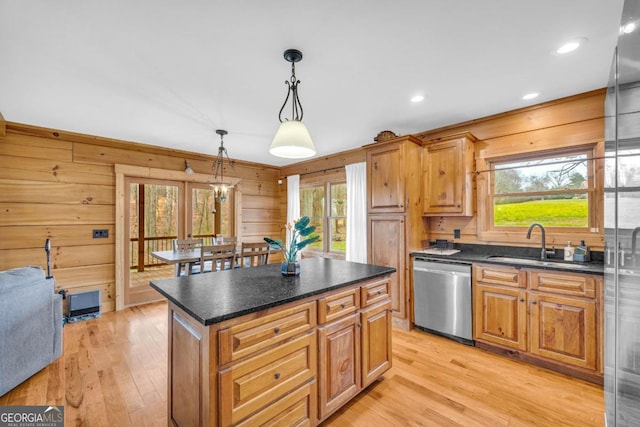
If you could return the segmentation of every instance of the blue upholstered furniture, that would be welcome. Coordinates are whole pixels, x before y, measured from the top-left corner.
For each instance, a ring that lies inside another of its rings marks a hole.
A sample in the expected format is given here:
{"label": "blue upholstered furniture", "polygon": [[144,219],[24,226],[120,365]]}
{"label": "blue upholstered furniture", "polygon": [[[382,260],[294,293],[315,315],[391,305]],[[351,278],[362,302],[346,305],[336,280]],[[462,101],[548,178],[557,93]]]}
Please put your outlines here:
{"label": "blue upholstered furniture", "polygon": [[54,292],[54,280],[45,278],[42,268],[32,266],[0,271],[0,396],[5,394],[59,357],[62,352],[62,297]]}

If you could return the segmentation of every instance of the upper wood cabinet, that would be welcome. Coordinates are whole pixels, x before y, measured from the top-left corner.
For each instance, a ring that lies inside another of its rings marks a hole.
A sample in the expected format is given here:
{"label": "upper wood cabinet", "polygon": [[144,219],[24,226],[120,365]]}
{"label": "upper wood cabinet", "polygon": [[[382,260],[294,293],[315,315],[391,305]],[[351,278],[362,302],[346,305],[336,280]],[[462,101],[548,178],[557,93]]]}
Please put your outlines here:
{"label": "upper wood cabinet", "polygon": [[366,146],[367,150],[367,177],[368,213],[402,213],[406,212],[411,202],[420,199],[421,141],[413,136],[405,136],[381,143],[374,144]]}
{"label": "upper wood cabinet", "polygon": [[424,143],[423,164],[423,182],[424,216],[473,216],[474,209],[473,190],[474,152],[473,144],[477,139],[469,133],[464,133],[444,137],[434,141],[428,141]]}

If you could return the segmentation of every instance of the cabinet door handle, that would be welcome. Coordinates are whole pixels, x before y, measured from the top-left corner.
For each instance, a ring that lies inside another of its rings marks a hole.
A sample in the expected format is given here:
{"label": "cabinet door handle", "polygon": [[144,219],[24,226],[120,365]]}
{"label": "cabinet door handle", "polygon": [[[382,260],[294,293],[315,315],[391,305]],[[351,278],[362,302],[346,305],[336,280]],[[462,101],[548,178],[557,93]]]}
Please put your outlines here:
{"label": "cabinet door handle", "polygon": [[537,302],[536,301],[532,301],[532,304],[537,304]]}
{"label": "cabinet door handle", "polygon": [[360,328],[362,327],[362,324],[361,323],[357,323],[357,327]]}
{"label": "cabinet door handle", "polygon": [[280,328],[279,327],[275,327],[274,329],[274,333],[277,334],[280,332]]}
{"label": "cabinet door handle", "polygon": [[519,300],[520,302],[524,302],[526,300],[524,298],[520,298]]}
{"label": "cabinet door handle", "polygon": [[280,373],[277,372],[277,374],[276,372],[274,376],[275,380],[276,380],[280,379],[280,375],[281,377]]}

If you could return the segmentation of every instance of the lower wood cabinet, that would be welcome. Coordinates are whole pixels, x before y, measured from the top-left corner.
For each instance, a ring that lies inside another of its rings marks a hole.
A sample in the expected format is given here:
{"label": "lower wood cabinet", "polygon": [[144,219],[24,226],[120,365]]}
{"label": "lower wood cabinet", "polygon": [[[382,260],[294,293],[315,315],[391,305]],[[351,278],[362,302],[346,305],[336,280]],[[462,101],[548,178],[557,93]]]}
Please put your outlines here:
{"label": "lower wood cabinet", "polygon": [[485,284],[477,281],[474,290],[474,315],[475,339],[502,345],[523,351],[527,351],[527,314],[526,293],[524,289]]}
{"label": "lower wood cabinet", "polygon": [[361,351],[362,371],[361,375],[362,387],[366,387],[379,377],[391,367],[392,360],[391,333],[392,316],[391,315],[390,304],[387,302],[371,306],[361,312]]}
{"label": "lower wood cabinet", "polygon": [[360,340],[360,331],[359,314],[354,314],[326,325],[318,329],[320,359],[319,364],[319,418],[323,419],[333,412],[357,394],[361,387],[360,356],[361,351]]}
{"label": "lower wood cabinet", "polygon": [[602,277],[582,274],[478,264],[474,266],[474,338],[481,347],[485,344],[497,347],[507,354],[595,382],[602,382],[602,318],[599,307],[602,300]]}
{"label": "lower wood cabinet", "polygon": [[173,303],[169,302],[169,424],[175,426],[314,426],[333,413],[391,367],[391,322],[390,279],[388,275],[318,295],[205,327]]}
{"label": "lower wood cabinet", "polygon": [[539,356],[591,370],[597,370],[597,347],[596,302],[578,298],[531,292],[530,299],[531,353]]}
{"label": "lower wood cabinet", "polygon": [[361,309],[354,313],[351,299],[347,291],[319,301],[319,319],[325,318],[324,312],[331,312],[334,320],[340,313],[328,308],[334,306],[334,301],[343,301],[340,305],[343,314],[340,318],[323,324],[321,320],[318,329],[319,365],[318,379],[319,399],[319,420],[325,419],[380,376],[391,367],[392,362],[391,345],[392,319],[389,295],[389,280],[370,283],[359,288],[361,299]]}
{"label": "lower wood cabinet", "polygon": [[220,418],[232,424],[236,424],[253,413],[277,401],[314,378],[317,360],[316,339],[316,331],[312,330],[302,336],[245,360],[219,372],[220,396]]}

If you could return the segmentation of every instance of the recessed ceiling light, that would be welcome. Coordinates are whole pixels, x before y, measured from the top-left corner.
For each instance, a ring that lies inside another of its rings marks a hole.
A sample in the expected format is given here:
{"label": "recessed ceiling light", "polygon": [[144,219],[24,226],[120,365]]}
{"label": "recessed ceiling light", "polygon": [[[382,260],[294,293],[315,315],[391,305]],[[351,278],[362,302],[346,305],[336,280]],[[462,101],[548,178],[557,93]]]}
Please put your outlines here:
{"label": "recessed ceiling light", "polygon": [[577,49],[588,40],[585,38],[577,38],[568,41],[558,48],[556,51],[557,54],[565,54],[573,51]]}
{"label": "recessed ceiling light", "polygon": [[530,100],[535,98],[539,96],[540,93],[538,92],[533,92],[525,94],[522,98],[524,100]]}
{"label": "recessed ceiling light", "polygon": [[636,25],[635,22],[630,22],[628,23],[622,27],[622,31],[624,34],[628,34],[632,32],[636,29]]}
{"label": "recessed ceiling light", "polygon": [[424,100],[424,96],[422,95],[415,95],[409,100],[413,103],[418,103],[423,101]]}

